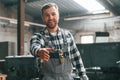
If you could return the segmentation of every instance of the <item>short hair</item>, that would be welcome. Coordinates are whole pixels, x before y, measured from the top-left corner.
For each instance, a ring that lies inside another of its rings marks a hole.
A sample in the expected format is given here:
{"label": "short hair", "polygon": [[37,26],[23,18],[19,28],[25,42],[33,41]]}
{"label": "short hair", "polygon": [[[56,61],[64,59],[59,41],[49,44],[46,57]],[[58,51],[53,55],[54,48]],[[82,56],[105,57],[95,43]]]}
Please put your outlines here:
{"label": "short hair", "polygon": [[57,10],[58,8],[57,4],[53,3],[47,3],[43,5],[41,11],[41,12],[43,15],[43,11],[51,7],[55,7]]}

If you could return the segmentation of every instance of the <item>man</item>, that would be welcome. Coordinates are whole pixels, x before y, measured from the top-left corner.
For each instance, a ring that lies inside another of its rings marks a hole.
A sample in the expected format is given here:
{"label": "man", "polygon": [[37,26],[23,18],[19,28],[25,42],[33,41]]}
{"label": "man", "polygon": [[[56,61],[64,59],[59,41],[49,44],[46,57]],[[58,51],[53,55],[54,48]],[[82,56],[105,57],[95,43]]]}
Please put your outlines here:
{"label": "man", "polygon": [[40,73],[44,76],[40,79],[43,80],[73,80],[73,77],[71,75],[73,65],[74,66],[75,66],[79,73],[80,78],[82,78],[82,80],[88,80],[88,77],[86,75],[83,63],[79,52],[74,41],[74,39],[72,35],[69,31],[61,29],[58,25],[59,21],[59,13],[58,6],[54,3],[46,3],[42,8],[41,12],[42,18],[45,24],[46,24],[46,28],[39,33],[35,33],[32,37],[30,43],[31,44],[30,47],[31,52],[34,56],[39,57],[40,61],[41,59],[40,68]]}

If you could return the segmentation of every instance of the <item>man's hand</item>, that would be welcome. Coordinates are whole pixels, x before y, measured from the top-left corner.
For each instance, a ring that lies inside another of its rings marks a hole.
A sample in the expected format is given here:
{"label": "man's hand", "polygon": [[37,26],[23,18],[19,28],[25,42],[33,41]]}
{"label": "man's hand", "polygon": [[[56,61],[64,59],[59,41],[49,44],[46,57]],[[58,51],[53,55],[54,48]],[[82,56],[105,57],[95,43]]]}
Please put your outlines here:
{"label": "man's hand", "polygon": [[39,55],[43,61],[48,61],[50,57],[49,55],[49,51],[50,52],[54,50],[54,48],[42,48],[44,49],[39,49],[37,53],[38,57]]}
{"label": "man's hand", "polygon": [[82,75],[81,77],[80,75],[80,80],[88,80],[90,79],[86,76],[88,75]]}

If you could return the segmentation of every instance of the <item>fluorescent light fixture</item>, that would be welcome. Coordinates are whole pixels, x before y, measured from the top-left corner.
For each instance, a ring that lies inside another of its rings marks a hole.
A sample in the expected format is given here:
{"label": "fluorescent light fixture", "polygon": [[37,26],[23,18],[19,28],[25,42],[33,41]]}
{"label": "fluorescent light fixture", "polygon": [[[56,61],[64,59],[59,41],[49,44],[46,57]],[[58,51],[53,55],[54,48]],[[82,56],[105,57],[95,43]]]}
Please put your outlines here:
{"label": "fluorescent light fixture", "polygon": [[[24,24],[25,26],[29,26],[32,25],[42,27],[47,27],[45,25],[36,23],[25,21]],[[0,20],[5,20],[11,22],[9,23],[17,24],[17,20],[15,19],[3,17],[0,16]]]}
{"label": "fluorescent light fixture", "polygon": [[15,24],[17,24],[17,20],[10,20],[10,23]]}
{"label": "fluorescent light fixture", "polygon": [[109,10],[100,10],[98,11],[94,11],[91,13],[96,14],[105,13],[109,13]]}
{"label": "fluorescent light fixture", "polygon": [[90,12],[96,11],[105,10],[105,7],[103,6],[95,0],[74,0],[74,1],[86,9]]}
{"label": "fluorescent light fixture", "polygon": [[[15,24],[17,24],[17,20],[10,20],[10,23]],[[30,24],[25,22],[24,25],[26,26],[30,26]]]}

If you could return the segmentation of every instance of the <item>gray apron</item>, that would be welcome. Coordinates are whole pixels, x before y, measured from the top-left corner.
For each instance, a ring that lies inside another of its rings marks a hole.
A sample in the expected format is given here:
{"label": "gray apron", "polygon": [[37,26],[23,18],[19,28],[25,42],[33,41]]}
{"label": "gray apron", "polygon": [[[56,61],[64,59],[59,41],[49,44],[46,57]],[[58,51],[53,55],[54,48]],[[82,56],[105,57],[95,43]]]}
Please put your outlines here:
{"label": "gray apron", "polygon": [[72,76],[71,75],[72,70],[71,72],[72,68],[72,66],[69,58],[66,58],[64,63],[60,63],[59,59],[51,59],[47,62],[42,63],[42,70],[41,71],[44,76],[42,79],[43,80],[73,80]]}
{"label": "gray apron", "polygon": [[[70,54],[69,56],[66,56],[65,59],[64,63],[60,63],[60,59],[56,58],[49,58],[51,59],[47,62],[43,62],[41,65],[41,67],[42,67],[40,71],[43,76],[43,78],[39,80],[73,80],[73,77],[71,76],[72,72],[72,66],[70,58]],[[65,36],[64,35],[66,34],[63,34],[65,32],[62,32],[64,40],[64,43],[63,48],[66,49],[67,49],[66,42],[67,44],[67,40]],[[45,43],[50,45],[51,44],[50,41],[46,41],[48,40],[50,40],[44,37],[45,39]]]}

